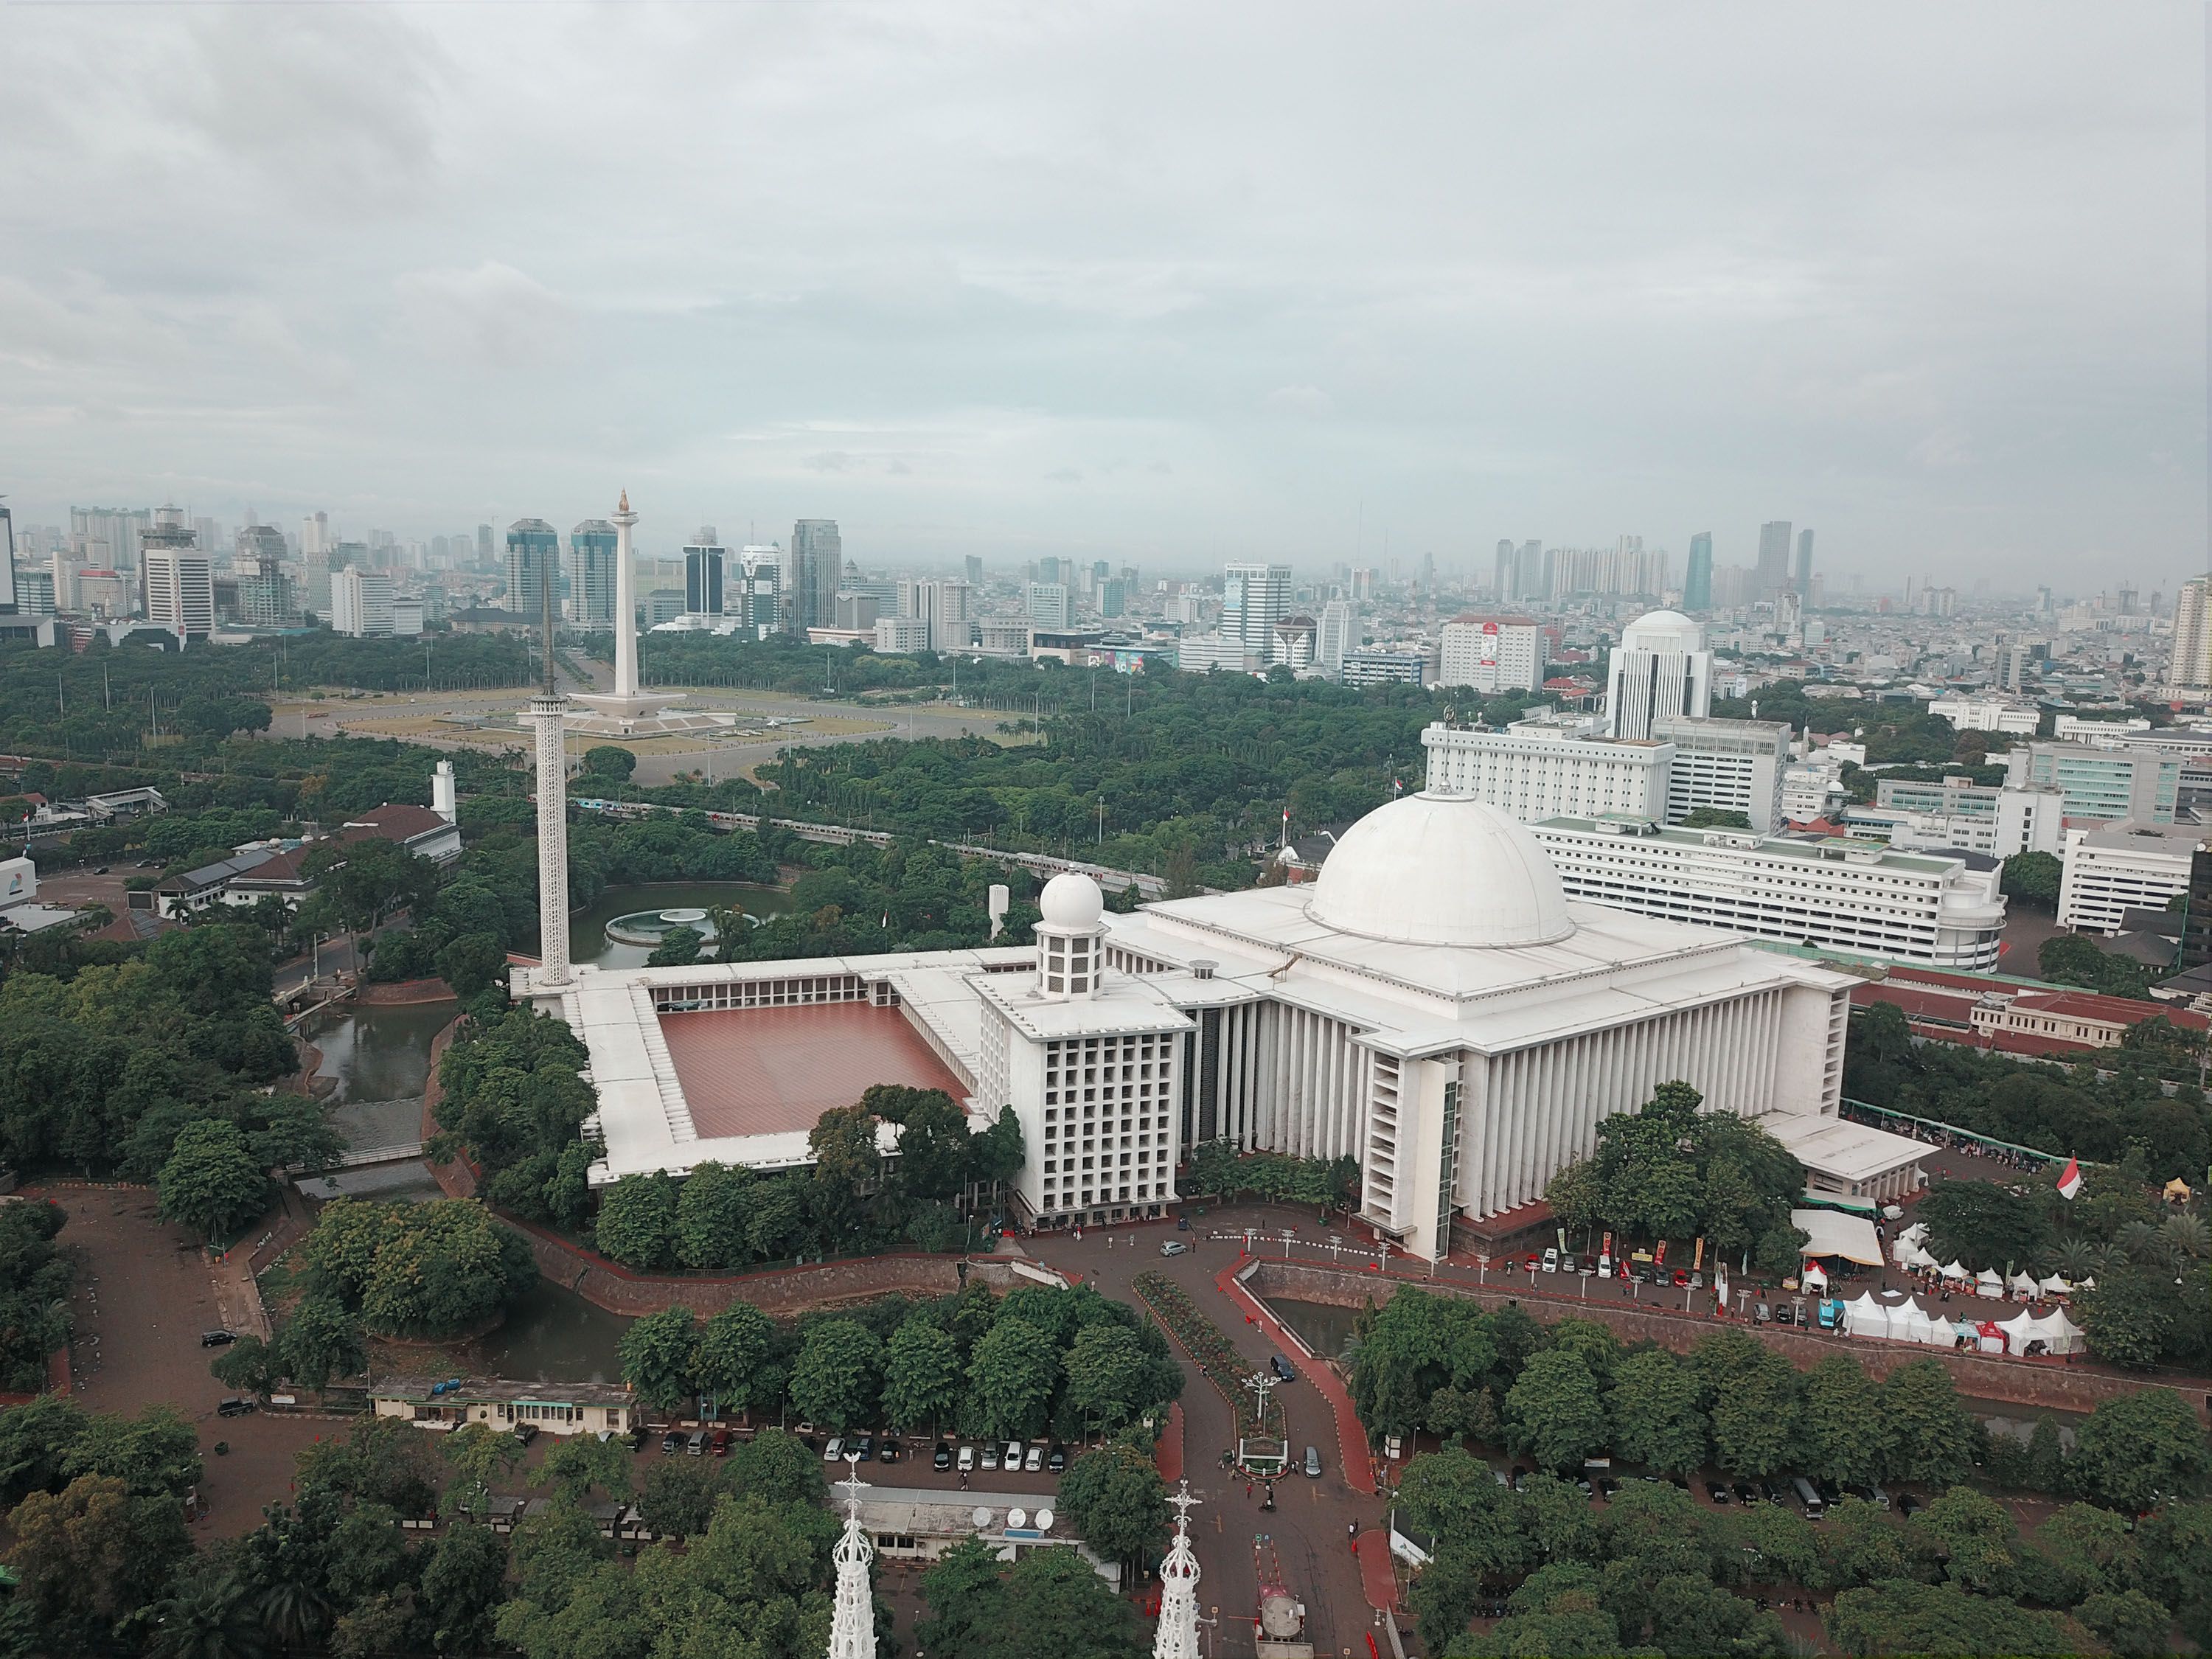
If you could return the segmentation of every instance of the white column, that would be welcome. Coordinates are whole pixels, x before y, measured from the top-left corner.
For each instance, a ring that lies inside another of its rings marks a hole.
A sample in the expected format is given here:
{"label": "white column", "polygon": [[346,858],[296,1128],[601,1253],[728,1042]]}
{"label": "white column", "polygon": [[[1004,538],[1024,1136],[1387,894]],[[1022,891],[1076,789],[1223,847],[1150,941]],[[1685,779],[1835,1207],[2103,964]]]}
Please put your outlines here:
{"label": "white column", "polygon": [[548,988],[565,986],[570,979],[565,801],[565,713],[568,699],[557,692],[532,698],[531,717],[535,721],[541,969],[537,983]]}
{"label": "white column", "polygon": [[625,489],[612,520],[617,529],[615,635],[615,695],[634,698],[638,693],[635,627],[635,561],[631,531],[639,516],[630,510]]}

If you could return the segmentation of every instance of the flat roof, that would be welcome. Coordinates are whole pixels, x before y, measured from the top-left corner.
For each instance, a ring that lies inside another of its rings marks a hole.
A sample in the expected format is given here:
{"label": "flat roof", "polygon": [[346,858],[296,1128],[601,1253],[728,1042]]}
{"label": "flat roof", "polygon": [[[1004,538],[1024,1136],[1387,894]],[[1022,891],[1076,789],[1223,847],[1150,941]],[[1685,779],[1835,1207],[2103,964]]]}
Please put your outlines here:
{"label": "flat roof", "polygon": [[[495,1402],[575,1405],[629,1406],[636,1403],[631,1389],[621,1385],[592,1382],[526,1382],[496,1378],[436,1376],[392,1376],[375,1380],[368,1390],[371,1398],[458,1404]],[[432,1389],[447,1384],[442,1392],[434,1395]]]}
{"label": "flat roof", "polygon": [[856,1001],[794,1006],[664,1013],[658,1022],[695,1128],[702,1139],[811,1130],[826,1110],[854,1104],[866,1088],[878,1083],[941,1090],[958,1101],[966,1086],[942,1063],[899,1010]]}
{"label": "flat roof", "polygon": [[[1674,826],[1645,827],[1631,835],[1614,835],[1609,826],[1632,823],[1648,825],[1650,821],[1631,814],[1609,814],[1591,817],[1563,815],[1536,821],[1529,828],[1606,836],[1630,845],[1657,845],[1739,853],[1748,856],[1773,857],[1835,867],[1877,867],[1942,875],[1963,860],[1963,854],[1916,854],[1893,849],[1878,840],[1830,836],[1810,838],[1759,835],[1748,830],[1692,830]],[[1708,838],[1729,836],[1756,841],[1755,847]],[[1838,850],[1850,855],[1839,859],[1830,854]]]}
{"label": "flat roof", "polygon": [[1840,1117],[1772,1111],[1753,1120],[1810,1170],[1843,1181],[1862,1182],[1917,1163],[1929,1151],[1921,1141]]}

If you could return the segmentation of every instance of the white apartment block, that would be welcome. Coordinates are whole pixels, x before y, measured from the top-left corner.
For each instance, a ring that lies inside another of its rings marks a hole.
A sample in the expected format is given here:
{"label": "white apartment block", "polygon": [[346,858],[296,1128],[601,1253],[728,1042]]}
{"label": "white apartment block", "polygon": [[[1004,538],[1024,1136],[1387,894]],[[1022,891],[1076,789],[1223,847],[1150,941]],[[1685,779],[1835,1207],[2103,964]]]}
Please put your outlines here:
{"label": "white apartment block", "polygon": [[1653,742],[1624,742],[1531,722],[1516,723],[1498,732],[1435,721],[1423,732],[1430,791],[1472,797],[1526,823],[1559,817],[1621,813],[1657,822],[1667,816],[1671,745]]}
{"label": "white apartment block", "polygon": [[331,574],[331,627],[335,632],[356,637],[390,636],[394,631],[392,576],[387,572],[367,571],[349,565]]}
{"label": "white apartment block", "polygon": [[2061,714],[2055,717],[2053,736],[2057,741],[2081,743],[2100,747],[2127,747],[2130,738],[2153,732],[2151,722],[2138,716],[2124,720],[2090,718]]}
{"label": "white apartment block", "polygon": [[1177,666],[1184,672],[1206,672],[1218,668],[1225,672],[1243,672],[1250,664],[1240,637],[1218,633],[1185,637],[1177,643]]}
{"label": "white apartment block", "polygon": [[211,568],[208,554],[191,549],[159,549],[149,546],[142,556],[148,622],[182,636],[204,636],[213,629],[215,617]]}
{"label": "white apartment block", "polygon": [[927,619],[917,617],[879,617],[874,625],[873,647],[877,652],[890,654],[910,654],[930,649],[931,624]]}
{"label": "white apartment block", "polygon": [[2189,890],[2193,854],[2212,835],[2204,826],[2124,820],[2104,825],[2071,828],[2066,833],[2064,859],[2057,920],[2061,929],[2110,935],[2119,933],[2124,911],[2133,908],[2162,911],[2172,897]]}
{"label": "white apartment block", "polygon": [[1608,662],[1607,701],[1607,730],[1613,738],[1648,739],[1657,718],[1682,715],[1703,718],[1710,714],[1713,661],[1701,624],[1678,612],[1663,611],[1649,613],[1626,627]]}
{"label": "white apartment block", "polygon": [[2032,736],[2038,731],[2041,716],[2039,710],[2033,706],[2021,706],[2003,700],[1942,697],[1930,701],[1927,712],[1948,720],[1959,731],[1972,730]]}
{"label": "white apartment block", "polygon": [[1342,598],[1331,599],[1322,606],[1318,616],[1315,663],[1331,679],[1341,678],[1345,659],[1360,643],[1360,616],[1355,602]]}
{"label": "white apartment block", "polygon": [[1700,808],[1743,812],[1753,833],[1771,834],[1782,826],[1782,776],[1788,762],[1792,729],[1785,723],[1663,715],[1653,720],[1652,741],[1671,745],[1673,753],[1668,771],[1666,819],[1676,823]]}
{"label": "white apartment block", "polygon": [[1841,761],[1819,756],[1788,765],[1783,770],[1781,782],[1781,806],[1784,817],[1790,823],[1802,823],[1826,817],[1832,811],[1841,811],[1848,801],[1848,793],[1840,781]]}
{"label": "white apartment block", "polygon": [[1889,844],[1900,849],[1954,848],[2002,859],[2030,851],[2062,854],[2065,797],[2054,787],[1978,787],[1962,775],[1934,782],[1884,778],[1877,782],[1877,808],[1894,815]]}
{"label": "white apartment block", "polygon": [[1538,691],[1543,686],[1547,660],[1547,639],[1544,629],[1534,619],[1523,617],[1489,617],[1467,613],[1451,619],[1442,629],[1439,686],[1468,687],[1487,694]]}
{"label": "white apartment block", "polygon": [[1529,826],[1557,870],[1569,899],[1793,944],[1965,970],[1985,971],[1996,967],[2006,908],[1995,863],[1954,856],[1899,853],[1873,841],[1763,837],[1735,831],[1667,829],[1632,817],[1562,816]]}

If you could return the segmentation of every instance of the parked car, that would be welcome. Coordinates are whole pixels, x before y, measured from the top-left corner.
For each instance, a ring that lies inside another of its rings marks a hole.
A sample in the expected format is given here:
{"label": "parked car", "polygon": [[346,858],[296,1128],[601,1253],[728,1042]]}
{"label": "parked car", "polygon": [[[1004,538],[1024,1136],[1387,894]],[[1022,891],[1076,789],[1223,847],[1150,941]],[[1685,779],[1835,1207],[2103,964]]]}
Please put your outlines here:
{"label": "parked car", "polygon": [[1717,1506],[1723,1506],[1730,1503],[1730,1495],[1726,1486],[1719,1481],[1708,1480],[1703,1483],[1710,1502]]}
{"label": "parked car", "polygon": [[841,1437],[832,1436],[826,1443],[823,1454],[823,1462],[832,1463],[842,1461],[845,1449],[845,1440]]}
{"label": "parked car", "polygon": [[237,1340],[237,1334],[226,1329],[204,1332],[199,1342],[203,1348],[211,1348],[230,1345]]}
{"label": "parked car", "polygon": [[1779,1325],[1788,1326],[1796,1322],[1793,1307],[1790,1304],[1777,1303],[1774,1309],[1775,1322]]}
{"label": "parked car", "polygon": [[1189,1251],[1191,1247],[1188,1243],[1171,1239],[1162,1242],[1159,1254],[1164,1257],[1172,1257]]}
{"label": "parked car", "polygon": [[1501,1487],[1510,1488],[1512,1484],[1506,1473],[1493,1468],[1492,1471],[1495,1482]]}
{"label": "parked car", "polygon": [[1748,1507],[1759,1501],[1759,1495],[1748,1482],[1738,1481],[1732,1484],[1731,1491],[1738,1502]]}
{"label": "parked car", "polygon": [[1525,1270],[1531,1273],[1537,1272],[1540,1266],[1540,1257],[1533,1253],[1526,1256],[1522,1264]]}
{"label": "parked car", "polygon": [[1686,1270],[1676,1269],[1673,1274],[1672,1284],[1676,1288],[1688,1288],[1690,1285],[1690,1277]]}
{"label": "parked car", "polygon": [[957,1468],[959,1472],[965,1473],[973,1471],[976,1466],[976,1448],[971,1443],[963,1443],[958,1448]]}
{"label": "parked car", "polygon": [[879,1443],[876,1455],[878,1462],[886,1464],[896,1462],[902,1455],[902,1447],[898,1441],[887,1436]]}
{"label": "parked car", "polygon": [[1278,1353],[1270,1356],[1270,1364],[1276,1376],[1284,1383],[1296,1381],[1296,1373],[1285,1358]]}
{"label": "parked car", "polygon": [[1509,1484],[1511,1489],[1517,1492],[1522,1489],[1529,1472],[1526,1468],[1516,1464],[1511,1468]]}
{"label": "parked car", "polygon": [[1177,1227],[1178,1231],[1187,1231],[1191,1230],[1189,1218],[1179,1216],[1177,1219]]}
{"label": "parked car", "polygon": [[853,1442],[846,1449],[863,1463],[872,1460],[875,1446],[873,1436],[864,1434]]}
{"label": "parked car", "polygon": [[708,1438],[707,1431],[702,1429],[692,1432],[688,1437],[686,1444],[686,1454],[692,1456],[704,1455]]}
{"label": "parked car", "polygon": [[1756,1325],[1765,1325],[1771,1322],[1772,1317],[1770,1305],[1764,1302],[1754,1303],[1754,1322]]}
{"label": "parked car", "polygon": [[1056,1474],[1064,1472],[1067,1463],[1066,1451],[1062,1444],[1054,1442],[1048,1455],[1046,1467],[1048,1472]]}
{"label": "parked car", "polygon": [[1560,1253],[1556,1247],[1548,1247],[1543,1251],[1542,1261],[1542,1271],[1548,1273],[1556,1273],[1559,1267]]}
{"label": "parked car", "polygon": [[1825,1513],[1826,1503],[1819,1492],[1808,1480],[1802,1476],[1791,1478],[1790,1485],[1809,1519],[1820,1520]]}
{"label": "parked car", "polygon": [[717,1428],[711,1432],[709,1438],[709,1449],[713,1455],[724,1458],[728,1455],[733,1438],[732,1431],[726,1428]]}
{"label": "parked car", "polygon": [[538,1437],[541,1431],[538,1425],[530,1422],[523,1422],[515,1425],[512,1431],[514,1437],[521,1445],[527,1447]]}
{"label": "parked car", "polygon": [[1887,1510],[1892,1508],[1891,1496],[1878,1483],[1869,1487],[1868,1500],[1881,1510]]}
{"label": "parked car", "polygon": [[1003,1467],[1009,1472],[1018,1471],[1021,1468],[1024,1452],[1023,1443],[1018,1441],[1008,1441],[1006,1445],[1003,1455]]}
{"label": "parked car", "polygon": [[1910,1492],[1901,1492],[1896,1496],[1893,1508],[1900,1517],[1907,1518],[1924,1507],[1923,1502]]}
{"label": "parked car", "polygon": [[939,1472],[945,1472],[952,1468],[952,1452],[949,1443],[941,1440],[936,1443],[933,1455],[933,1468]]}
{"label": "parked car", "polygon": [[1761,1492],[1765,1501],[1771,1504],[1782,1504],[1787,1502],[1788,1495],[1782,1485],[1772,1478],[1765,1478],[1759,1483]]}
{"label": "parked car", "polygon": [[252,1399],[233,1396],[221,1400],[216,1409],[218,1416],[226,1418],[241,1416],[250,1413],[255,1409],[255,1403]]}
{"label": "parked car", "polygon": [[1608,1501],[1620,1490],[1620,1482],[1609,1477],[1600,1476],[1595,1482],[1598,1494],[1601,1498]]}
{"label": "parked car", "polygon": [[679,1454],[684,1447],[685,1437],[681,1431],[670,1431],[663,1436],[660,1443],[660,1449],[663,1455],[671,1455]]}
{"label": "parked car", "polygon": [[1305,1449],[1304,1472],[1307,1477],[1317,1479],[1322,1474],[1322,1463],[1317,1447],[1309,1444]]}
{"label": "parked car", "polygon": [[983,1470],[995,1471],[1000,1467],[1000,1453],[999,1444],[995,1441],[984,1443],[981,1455],[981,1464]]}
{"label": "parked car", "polygon": [[1045,1443],[1038,1442],[1030,1443],[1023,1460],[1023,1468],[1025,1472],[1038,1472],[1042,1469],[1046,1449]]}

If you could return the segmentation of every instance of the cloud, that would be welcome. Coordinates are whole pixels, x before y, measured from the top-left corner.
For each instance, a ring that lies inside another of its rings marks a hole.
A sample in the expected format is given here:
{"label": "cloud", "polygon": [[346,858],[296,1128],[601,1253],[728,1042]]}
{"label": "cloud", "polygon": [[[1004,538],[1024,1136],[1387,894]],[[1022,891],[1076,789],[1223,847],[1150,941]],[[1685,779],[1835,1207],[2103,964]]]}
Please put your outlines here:
{"label": "cloud", "polygon": [[1326,417],[1334,412],[1334,402],[1325,392],[1310,383],[1283,386],[1268,393],[1263,402],[1269,410],[1277,413],[1313,419]]}
{"label": "cloud", "polygon": [[401,330],[408,343],[433,358],[456,361],[462,366],[512,371],[550,366],[564,359],[574,340],[577,319],[573,308],[538,281],[503,262],[489,259],[469,270],[422,270],[400,276],[394,286],[399,305]]}

